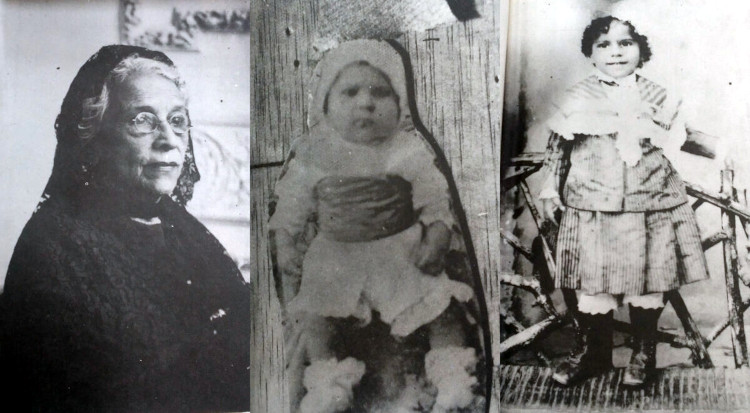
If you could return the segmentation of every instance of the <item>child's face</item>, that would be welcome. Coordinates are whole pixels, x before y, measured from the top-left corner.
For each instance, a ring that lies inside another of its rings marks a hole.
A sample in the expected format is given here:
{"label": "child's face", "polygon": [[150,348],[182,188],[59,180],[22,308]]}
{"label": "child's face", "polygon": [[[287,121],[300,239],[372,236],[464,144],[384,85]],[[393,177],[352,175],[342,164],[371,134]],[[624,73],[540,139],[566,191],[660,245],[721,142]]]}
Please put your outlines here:
{"label": "child's face", "polygon": [[336,131],[346,140],[354,143],[365,144],[377,144],[394,135],[399,123],[399,109],[395,93],[386,79],[375,69],[369,66],[354,65],[344,68],[329,92],[327,117]]}
{"label": "child's face", "polygon": [[613,21],[610,26],[609,32],[602,35],[597,39],[593,43],[591,59],[595,67],[603,73],[615,79],[625,77],[633,73],[640,63],[640,49],[639,45],[632,37],[628,26],[618,21]]}

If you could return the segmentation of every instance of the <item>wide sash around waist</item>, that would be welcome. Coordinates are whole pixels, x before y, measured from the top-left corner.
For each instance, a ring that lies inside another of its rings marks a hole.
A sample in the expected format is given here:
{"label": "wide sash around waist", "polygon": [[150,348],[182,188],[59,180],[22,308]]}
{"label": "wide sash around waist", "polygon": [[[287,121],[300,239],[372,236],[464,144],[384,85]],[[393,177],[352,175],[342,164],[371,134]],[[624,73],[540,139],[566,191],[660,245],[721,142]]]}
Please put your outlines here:
{"label": "wide sash around waist", "polygon": [[409,182],[397,175],[384,175],[380,176],[354,177],[334,176],[321,179],[315,186],[319,230],[322,235],[334,240],[344,242],[360,242],[376,240],[401,232],[415,223],[416,217],[412,201],[412,187]]}

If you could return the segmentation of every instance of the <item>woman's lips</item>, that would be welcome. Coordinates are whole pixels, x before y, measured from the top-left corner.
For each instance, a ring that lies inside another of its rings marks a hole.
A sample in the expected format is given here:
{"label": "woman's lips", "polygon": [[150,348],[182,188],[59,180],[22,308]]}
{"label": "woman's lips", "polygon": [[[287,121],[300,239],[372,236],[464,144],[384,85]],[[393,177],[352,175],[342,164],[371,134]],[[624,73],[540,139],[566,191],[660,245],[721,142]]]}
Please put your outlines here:
{"label": "woman's lips", "polygon": [[145,169],[150,172],[155,173],[166,173],[171,172],[178,168],[179,164],[175,162],[152,162],[145,165]]}

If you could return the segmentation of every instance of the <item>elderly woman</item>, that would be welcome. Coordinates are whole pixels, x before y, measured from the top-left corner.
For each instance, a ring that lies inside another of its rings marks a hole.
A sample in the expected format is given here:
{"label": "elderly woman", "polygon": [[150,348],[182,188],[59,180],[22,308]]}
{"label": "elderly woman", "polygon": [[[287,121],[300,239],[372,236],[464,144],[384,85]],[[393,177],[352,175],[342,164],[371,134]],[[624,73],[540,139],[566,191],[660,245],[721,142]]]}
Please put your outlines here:
{"label": "elderly woman", "polygon": [[2,371],[15,386],[10,393],[24,408],[36,411],[182,411],[249,409],[249,288],[222,246],[184,207],[199,176],[194,162],[190,132],[190,122],[184,85],[171,60],[162,53],[131,46],[105,46],[83,65],[66,95],[55,125],[58,142],[52,174],[38,207],[19,238],[9,268],[2,300],[3,314]]}

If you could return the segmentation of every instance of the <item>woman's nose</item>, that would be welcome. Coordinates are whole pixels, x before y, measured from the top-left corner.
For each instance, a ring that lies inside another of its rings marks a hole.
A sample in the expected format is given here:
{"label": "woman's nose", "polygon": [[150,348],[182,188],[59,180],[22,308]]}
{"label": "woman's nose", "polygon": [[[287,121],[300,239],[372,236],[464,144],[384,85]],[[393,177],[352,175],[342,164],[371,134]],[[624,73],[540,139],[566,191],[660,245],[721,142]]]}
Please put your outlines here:
{"label": "woman's nose", "polygon": [[163,151],[168,151],[181,146],[183,139],[181,136],[176,134],[166,122],[162,122],[158,128],[154,132],[155,136],[154,145],[155,148]]}

